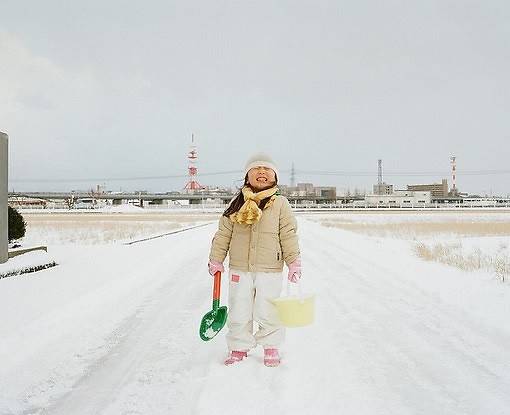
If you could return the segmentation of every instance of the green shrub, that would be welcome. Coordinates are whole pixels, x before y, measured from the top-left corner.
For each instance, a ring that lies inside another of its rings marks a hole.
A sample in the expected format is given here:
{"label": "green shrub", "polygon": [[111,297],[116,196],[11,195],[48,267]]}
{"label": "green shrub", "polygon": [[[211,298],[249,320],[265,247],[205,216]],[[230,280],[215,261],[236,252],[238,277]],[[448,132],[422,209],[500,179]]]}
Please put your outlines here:
{"label": "green shrub", "polygon": [[9,242],[19,239],[25,236],[26,230],[26,223],[21,214],[15,209],[9,206],[8,209],[8,238]]}

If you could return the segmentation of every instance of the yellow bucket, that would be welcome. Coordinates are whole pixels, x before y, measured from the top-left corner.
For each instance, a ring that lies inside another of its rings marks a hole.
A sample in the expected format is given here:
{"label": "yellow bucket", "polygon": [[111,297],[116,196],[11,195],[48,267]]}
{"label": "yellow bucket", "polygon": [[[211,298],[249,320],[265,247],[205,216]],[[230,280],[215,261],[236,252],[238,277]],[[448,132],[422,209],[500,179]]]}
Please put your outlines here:
{"label": "yellow bucket", "polygon": [[282,297],[271,300],[275,306],[280,320],[283,326],[291,328],[294,327],[303,327],[312,324],[314,320],[314,311],[315,295],[307,295],[303,296],[292,296]]}

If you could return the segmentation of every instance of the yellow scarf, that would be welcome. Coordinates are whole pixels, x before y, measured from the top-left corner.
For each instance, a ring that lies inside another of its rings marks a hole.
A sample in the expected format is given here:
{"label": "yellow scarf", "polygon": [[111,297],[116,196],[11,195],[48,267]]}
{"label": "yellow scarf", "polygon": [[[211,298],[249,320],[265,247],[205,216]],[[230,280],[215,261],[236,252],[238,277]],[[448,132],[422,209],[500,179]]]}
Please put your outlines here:
{"label": "yellow scarf", "polygon": [[263,199],[271,196],[271,198],[264,207],[264,210],[271,205],[276,197],[275,194],[278,190],[277,186],[255,193],[247,185],[241,190],[244,197],[244,203],[237,213],[230,215],[230,219],[234,222],[250,225],[256,222],[258,222],[262,215],[262,211],[258,206]]}

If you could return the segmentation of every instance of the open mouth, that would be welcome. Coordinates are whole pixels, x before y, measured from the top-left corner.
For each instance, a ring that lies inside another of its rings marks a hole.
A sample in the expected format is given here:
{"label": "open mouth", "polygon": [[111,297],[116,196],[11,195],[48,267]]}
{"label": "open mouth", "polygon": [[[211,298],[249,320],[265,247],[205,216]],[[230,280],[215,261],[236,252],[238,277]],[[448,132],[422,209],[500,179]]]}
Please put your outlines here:
{"label": "open mouth", "polygon": [[256,181],[259,182],[267,182],[267,178],[265,177],[257,177]]}

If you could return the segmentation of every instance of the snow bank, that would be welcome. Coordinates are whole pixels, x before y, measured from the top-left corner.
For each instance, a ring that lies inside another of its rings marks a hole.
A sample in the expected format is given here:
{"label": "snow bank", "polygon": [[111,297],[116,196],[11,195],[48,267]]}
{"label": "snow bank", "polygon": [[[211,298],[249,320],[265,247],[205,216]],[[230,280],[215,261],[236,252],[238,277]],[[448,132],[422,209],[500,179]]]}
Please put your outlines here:
{"label": "snow bank", "polygon": [[37,271],[55,266],[56,264],[55,260],[46,252],[41,250],[37,250],[22,254],[10,259],[5,263],[0,265],[0,279],[18,275]]}

